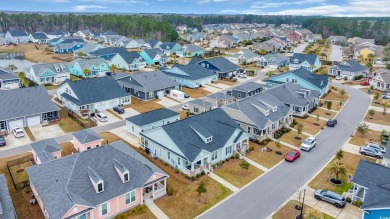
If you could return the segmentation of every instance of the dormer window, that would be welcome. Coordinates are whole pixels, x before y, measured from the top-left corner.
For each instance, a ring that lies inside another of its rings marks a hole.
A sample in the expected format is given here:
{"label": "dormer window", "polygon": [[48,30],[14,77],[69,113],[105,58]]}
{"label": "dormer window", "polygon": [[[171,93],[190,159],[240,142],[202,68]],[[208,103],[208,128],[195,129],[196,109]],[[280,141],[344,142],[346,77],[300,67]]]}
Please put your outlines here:
{"label": "dormer window", "polygon": [[212,137],[210,137],[206,139],[206,143],[212,142]]}
{"label": "dormer window", "polygon": [[103,182],[101,182],[97,184],[97,192],[100,193],[104,191],[104,189]]}
{"label": "dormer window", "polygon": [[128,182],[129,180],[129,173],[125,173],[124,176],[124,182]]}

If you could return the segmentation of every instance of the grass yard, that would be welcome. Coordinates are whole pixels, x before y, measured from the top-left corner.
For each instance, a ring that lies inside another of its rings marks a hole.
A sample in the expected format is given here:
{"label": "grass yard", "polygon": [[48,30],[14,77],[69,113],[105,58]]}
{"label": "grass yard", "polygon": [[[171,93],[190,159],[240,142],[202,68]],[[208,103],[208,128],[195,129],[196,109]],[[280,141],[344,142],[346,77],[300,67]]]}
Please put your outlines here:
{"label": "grass yard", "polygon": [[353,183],[347,183],[347,179],[349,174],[354,175],[355,172],[359,162],[362,159],[370,161],[375,162],[375,160],[371,158],[346,152],[344,152],[344,156],[342,160],[341,161],[345,166],[347,170],[347,176],[342,179],[343,183],[341,186],[336,186],[332,184],[332,183],[328,181],[335,176],[331,176],[328,170],[328,166],[324,169],[309,183],[309,187],[313,188],[314,189],[324,189],[333,191],[340,194],[347,191],[351,188],[352,184]]}
{"label": "grass yard", "polygon": [[69,117],[67,113],[67,110],[64,106],[60,111],[60,116],[61,120],[60,121],[55,123],[51,123],[51,125],[58,124],[62,128],[64,132],[69,133],[79,131],[83,129],[79,124]]}
{"label": "grass yard", "polygon": [[[44,219],[43,213],[41,211],[38,205],[29,205],[28,200],[24,198],[23,194],[26,192],[22,191],[15,191],[14,187],[12,183],[11,178],[7,169],[6,164],[9,161],[13,160],[30,155],[32,155],[32,153],[27,152],[29,153],[25,153],[6,158],[0,159],[0,174],[5,174],[6,179],[7,183],[16,213],[18,217],[19,218],[40,219]],[[30,199],[31,197],[31,193],[29,197]]]}
{"label": "grass yard", "polygon": [[[345,102],[342,103],[342,106],[340,106],[340,101],[332,101],[332,103],[331,110],[340,111],[345,104]],[[320,103],[324,105],[320,106],[325,110],[328,110],[326,104],[325,105],[325,100],[320,100]],[[327,101],[329,101],[328,99]]]}
{"label": "grass yard", "polygon": [[343,95],[338,92],[332,90],[331,92],[327,94],[324,98],[321,99],[326,100],[332,100],[345,102],[347,101],[349,96],[348,93],[347,93]]}
{"label": "grass yard", "polygon": [[63,142],[65,143],[60,143],[59,145],[62,149],[61,156],[64,157],[70,155],[74,153],[78,153],[76,149],[74,147],[73,143],[69,142]]}
{"label": "grass yard", "polygon": [[82,80],[82,79],[76,76],[72,75],[70,75],[70,80],[75,81]]}
{"label": "grass yard", "polygon": [[379,112],[375,111],[375,113],[372,117],[367,114],[365,117],[364,121],[385,125],[390,126],[390,114],[388,113],[385,114],[387,115],[383,115],[383,112]]}
{"label": "grass yard", "polygon": [[13,166],[9,167],[12,174],[13,179],[16,184],[21,182],[29,180],[29,179],[28,175],[26,171],[27,167],[33,166],[32,165],[32,164],[29,160],[28,162],[24,162]]}
{"label": "grass yard", "polygon": [[148,209],[146,205],[142,205],[131,209],[128,211],[124,212],[117,216],[113,218],[116,219],[125,219],[123,218],[132,219],[156,219],[156,218],[152,212]]}
{"label": "grass yard", "polygon": [[219,81],[215,83],[218,84],[219,83],[224,84],[229,86],[233,86],[238,84],[239,82],[238,81],[234,82],[227,80],[221,79],[223,80],[219,80]]}
{"label": "grass yard", "polygon": [[[272,216],[272,219],[295,219],[300,213],[300,211],[296,210],[295,207],[297,205],[301,205],[301,203],[295,200],[291,200],[278,211]],[[322,213],[323,219],[334,219],[334,218],[324,213]],[[305,211],[312,208],[306,205],[304,205],[304,207],[303,211]]]}
{"label": "grass yard", "polygon": [[[299,123],[303,125],[303,132],[305,132],[314,135],[321,131],[321,128],[325,126],[326,122],[326,121],[319,119],[317,122],[317,118],[309,116],[309,117],[305,119],[296,117],[294,119]],[[315,123],[319,125],[314,125]]]}
{"label": "grass yard", "polygon": [[[281,148],[279,149],[276,147],[275,142],[271,141],[265,146],[267,147],[273,150],[272,152],[262,152],[261,150],[264,146],[256,143],[252,142],[249,143],[250,147],[254,147],[254,151],[250,152],[245,155],[250,159],[267,168],[271,168],[282,160],[284,159],[284,155],[288,153],[291,149],[290,147],[285,146],[281,144]],[[278,151],[282,152],[282,155],[277,155],[274,151]]]}
{"label": "grass yard", "polygon": [[335,117],[336,113],[332,111],[330,111],[326,109],[317,108],[314,112],[310,113],[315,116],[319,115],[320,117],[328,119],[331,118]]}
{"label": "grass yard", "polygon": [[36,141],[36,139],[32,132],[31,132],[30,128],[26,127],[25,126],[24,130],[31,141],[34,142]]}
{"label": "grass yard", "polygon": [[[371,90],[370,96],[371,95],[375,95],[375,93],[379,93],[381,95],[385,93],[383,91],[375,90]],[[368,93],[368,91],[370,88],[371,87],[368,87],[364,88],[358,88],[361,90],[366,93]]]}
{"label": "grass yard", "polygon": [[196,99],[197,98],[203,97],[208,95],[212,93],[208,91],[203,88],[199,88],[195,89],[185,88],[183,86],[182,91],[188,93],[188,95],[192,98]]}
{"label": "grass yard", "polygon": [[58,85],[45,85],[46,90],[53,90],[58,88],[60,86]]}
{"label": "grass yard", "polygon": [[356,131],[355,135],[350,139],[349,143],[359,146],[365,146],[366,144],[366,143],[370,142],[370,139],[374,142],[380,143],[381,139],[381,132],[372,130],[369,130],[367,134],[362,135],[362,134]]}
{"label": "grass yard", "polygon": [[297,131],[293,130],[292,130],[289,132],[284,134],[279,140],[284,142],[288,143],[297,147],[299,147],[301,144],[308,136],[302,134],[298,136],[302,139],[300,140],[295,139],[298,135]]}
{"label": "grass yard", "polygon": [[156,109],[163,108],[164,108],[164,106],[160,104],[156,103],[160,100],[156,99],[150,101],[144,102],[136,98],[132,97],[131,98],[131,104],[124,107],[127,108],[131,108],[139,112],[140,113],[148,112]]}
{"label": "grass yard", "polygon": [[241,169],[239,165],[242,160],[240,159],[231,159],[215,169],[214,173],[232,184],[237,187],[240,188],[247,184],[265,172],[253,166],[250,166],[248,170]]}
{"label": "grass yard", "polygon": [[184,119],[187,118],[187,112],[189,111],[182,110],[177,111],[180,113],[180,119]]}

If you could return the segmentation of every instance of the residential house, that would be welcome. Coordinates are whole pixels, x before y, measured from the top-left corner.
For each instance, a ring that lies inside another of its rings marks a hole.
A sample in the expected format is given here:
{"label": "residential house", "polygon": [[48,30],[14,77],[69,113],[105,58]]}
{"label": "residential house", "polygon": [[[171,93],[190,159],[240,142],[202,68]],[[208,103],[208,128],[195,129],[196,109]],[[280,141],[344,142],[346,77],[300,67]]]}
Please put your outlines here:
{"label": "residential house", "polygon": [[253,45],[253,50],[259,51],[263,54],[271,53],[275,52],[276,49],[275,48],[273,44],[271,44],[263,42],[261,43],[255,42]]}
{"label": "residential house", "polygon": [[83,55],[87,56],[87,54],[89,54],[93,52],[106,47],[101,44],[96,43],[92,43],[88,42],[81,48],[77,48],[79,49],[74,50],[74,56],[76,56],[80,57],[80,52]]}
{"label": "residential house", "polygon": [[8,103],[1,105],[0,116],[0,130],[5,130],[10,131],[15,128],[21,128],[34,126],[47,123],[51,121],[56,121],[60,119],[59,112],[60,108],[53,102],[51,100],[48,94],[46,89],[42,86],[38,86],[34,87],[22,88],[14,89],[10,90],[0,91],[0,103]]}
{"label": "residential house", "polygon": [[189,113],[192,114],[196,115],[199,114],[212,110],[213,106],[213,104],[209,102],[202,99],[194,99],[188,103],[189,105]]}
{"label": "residential house", "polygon": [[5,219],[16,219],[18,218],[10,195],[7,183],[6,178],[4,174],[1,174],[0,177],[0,201],[1,205],[0,218]]}
{"label": "residential house", "polygon": [[289,65],[289,63],[290,59],[287,57],[279,53],[275,53],[273,54],[269,54],[261,56],[257,62],[257,66],[267,67],[272,68],[282,68]]}
{"label": "residential house", "polygon": [[5,34],[5,38],[7,42],[7,44],[23,44],[28,43],[28,33],[24,30],[10,30]]}
{"label": "residential house", "polygon": [[321,67],[321,62],[317,55],[312,54],[294,53],[292,57],[290,58],[289,69],[290,71],[295,70],[300,68],[304,68],[312,72],[316,71],[317,70]]}
{"label": "residential house", "polygon": [[163,42],[163,43],[159,45],[159,49],[161,49],[166,56],[168,56],[176,54],[176,52],[182,49],[182,46],[179,44],[175,42]]}
{"label": "residential house", "polygon": [[238,39],[239,39],[240,42],[245,41],[249,41],[253,40],[253,36],[247,33],[243,32],[238,32],[240,33],[233,34],[234,37]]}
{"label": "residential house", "polygon": [[30,67],[25,70],[25,76],[29,79],[40,85],[49,84],[57,84],[62,82],[70,78],[70,72],[66,63],[64,62],[58,62],[56,63],[44,63],[31,65]]}
{"label": "residential house", "polygon": [[27,168],[31,189],[46,219],[47,218],[112,218],[119,214],[163,196],[166,194],[166,182],[167,174],[122,141],[118,141],[108,145],[68,156],[38,165]]}
{"label": "residential house", "polygon": [[133,49],[140,48],[144,43],[144,42],[142,39],[141,41],[129,38],[125,38],[127,39],[122,40],[120,46],[124,47],[128,49]]}
{"label": "residential house", "polygon": [[[354,47],[354,57],[355,59],[359,59],[367,61],[374,61],[382,58],[382,54],[384,49],[384,47],[379,45],[375,45],[368,43],[363,43],[359,45]],[[370,54],[374,55],[374,58],[370,58],[369,55]]]}
{"label": "residential house", "polygon": [[258,61],[258,60],[260,56],[257,54],[248,49],[244,49],[228,57],[229,61],[233,62],[235,64],[242,64],[240,65],[250,64]]}
{"label": "residential house", "polygon": [[157,49],[161,47],[159,46],[163,43],[161,41],[157,40],[146,40],[144,44],[140,47],[141,50],[150,49]]}
{"label": "residential house", "polygon": [[20,87],[20,80],[18,76],[13,71],[3,68],[0,67],[0,90],[2,90],[15,89]]}
{"label": "residential house", "polygon": [[265,81],[266,85],[271,87],[272,86],[282,84],[288,82],[292,82],[306,89],[315,90],[319,92],[321,96],[327,93],[329,89],[330,80],[330,76],[324,75],[314,74],[307,70],[303,68],[301,68],[296,70],[272,76]]}
{"label": "residential house", "polygon": [[153,129],[141,133],[141,146],[149,151],[154,156],[158,158],[187,175],[194,176],[202,171],[208,172],[213,165],[233,156],[235,153],[245,151],[248,147],[248,136],[222,109],[218,108],[213,110]]}
{"label": "residential house", "polygon": [[215,73],[208,69],[204,68],[201,66],[197,64],[190,64],[186,65],[175,65],[171,68],[168,68],[161,71],[163,72],[167,75],[173,80],[181,84],[181,86],[186,87],[193,88],[197,88],[214,82],[217,81],[217,76]]}
{"label": "residential house", "polygon": [[107,73],[110,72],[110,67],[108,63],[105,59],[100,58],[92,59],[82,59],[78,58],[70,63],[69,66],[70,73],[75,76],[83,78],[102,77],[107,76]]}
{"label": "residential house", "polygon": [[54,51],[57,53],[61,54],[72,53],[76,50],[77,50],[81,48],[85,45],[85,42],[75,41],[67,40],[65,40],[59,43],[54,47]]}
{"label": "residential house", "polygon": [[166,75],[161,71],[157,70],[158,71],[144,72],[137,72],[134,74],[128,74],[121,72],[115,75],[114,78],[123,89],[128,93],[134,97],[141,100],[146,101],[167,96],[171,90],[181,90],[181,85],[177,82],[173,81],[170,77]]}
{"label": "residential house", "polygon": [[51,32],[48,34],[47,35],[50,41],[51,40],[57,38],[67,37],[71,36],[70,35],[69,31],[61,30],[57,30],[59,31],[55,31]]}
{"label": "residential house", "polygon": [[351,198],[352,202],[358,201],[363,203],[360,207],[362,211],[362,219],[374,219],[381,218],[390,217],[390,207],[389,203],[390,197],[389,181],[390,177],[390,168],[385,166],[361,159],[358,165],[352,180],[353,185],[352,189],[348,190],[347,196]]}
{"label": "residential house", "polygon": [[237,74],[241,70],[240,67],[235,64],[231,62],[227,59],[223,57],[216,57],[209,59],[205,59],[205,60],[193,58],[189,63],[190,64],[196,63],[197,64],[203,67],[212,71],[216,74],[217,74],[218,78],[228,78],[232,77]]}
{"label": "residential house", "polygon": [[101,33],[98,37],[95,33],[95,37],[97,37],[97,39],[101,42],[103,42],[107,44],[109,43],[109,40],[110,38],[118,36],[118,34],[112,31],[107,31],[103,33]]}
{"label": "residential house", "polygon": [[80,115],[85,113],[86,111],[90,112],[103,111],[121,105],[127,105],[131,104],[131,99],[129,94],[125,92],[112,76],[108,76],[104,77],[92,78],[76,81],[72,81],[68,79],[63,82],[58,88],[56,93],[58,98],[62,103],[68,109]]}
{"label": "residential house", "polygon": [[374,89],[382,91],[389,91],[390,89],[390,70],[382,68],[379,68],[374,72],[370,78],[369,82],[371,86],[373,86]]}
{"label": "residential house", "polygon": [[113,65],[120,69],[131,70],[140,70],[146,67],[146,62],[141,56],[138,52],[130,51],[132,52],[119,53],[107,59],[108,61],[109,59],[109,66]]}
{"label": "residential house", "polygon": [[40,44],[44,44],[48,42],[49,40],[48,35],[47,37],[46,33],[42,32],[36,32],[34,33],[30,33],[28,37],[28,41],[34,43]]}
{"label": "residential house", "polygon": [[168,60],[168,58],[165,53],[161,50],[157,48],[158,49],[147,49],[143,50],[140,54],[145,61],[146,61],[147,65],[152,66],[154,65],[165,66]]}
{"label": "residential house", "polygon": [[51,161],[57,159],[61,158],[61,155],[62,149],[58,144],[53,138],[49,138],[51,139],[47,139],[31,143],[32,152],[34,160],[36,164],[39,164]]}
{"label": "residential house", "polygon": [[232,35],[224,35],[219,37],[217,38],[219,39],[213,40],[211,42],[209,47],[212,48],[228,48],[228,49],[232,48],[234,44],[236,44],[240,42],[240,40]]}
{"label": "residential house", "polygon": [[348,42],[345,36],[331,36],[327,39],[329,40],[331,44],[343,45],[347,45]]}
{"label": "residential house", "polygon": [[237,122],[240,127],[248,134],[251,139],[261,140],[267,138],[271,138],[275,132],[283,127],[287,127],[291,124],[292,120],[293,111],[276,97],[267,93],[263,92],[244,99],[238,100],[237,102],[224,106],[223,109],[233,120]]}
{"label": "residential house", "polygon": [[55,38],[51,39],[47,42],[48,46],[54,47],[56,46],[64,40],[64,37],[57,37],[59,38]]}
{"label": "residential house", "polygon": [[369,72],[369,68],[363,65],[362,65],[354,60],[349,60],[334,65],[328,68],[328,75],[337,76],[342,76],[343,78],[347,77],[349,81],[350,80],[354,80],[355,77],[358,76],[362,75],[364,77],[368,76]]}
{"label": "residential house", "polygon": [[235,101],[234,97],[226,93],[222,92],[218,92],[218,93],[211,94],[205,97],[204,96],[204,100],[210,102],[214,108],[220,107],[234,102]]}
{"label": "residential house", "polygon": [[120,47],[105,47],[107,48],[102,48],[89,53],[88,55],[91,57],[98,57],[106,59],[110,59],[114,56],[119,53],[126,53],[128,52],[126,48]]}
{"label": "residential house", "polygon": [[237,99],[240,99],[249,97],[259,93],[263,90],[263,86],[258,83],[251,81],[241,85],[233,87],[230,91],[226,92],[230,95]]}
{"label": "residential house", "polygon": [[83,38],[84,39],[93,39],[94,37],[94,33],[93,33],[89,30],[80,30],[73,34],[75,36],[79,36]]}
{"label": "residential house", "polygon": [[141,137],[140,134],[142,132],[156,128],[180,120],[180,113],[170,110],[166,108],[162,108],[158,109],[143,113],[126,118],[126,130],[130,132],[133,135],[139,138]]}
{"label": "residential house", "polygon": [[176,55],[179,57],[203,57],[205,52],[205,48],[204,50],[203,48],[193,44],[187,44],[183,45],[181,50],[176,51]]}
{"label": "residential house", "polygon": [[7,41],[4,36],[0,36],[0,46],[8,44],[7,43]]}
{"label": "residential house", "polygon": [[73,141],[72,142],[74,146],[74,149],[78,151],[76,152],[81,152],[92,149],[102,146],[102,142],[103,140],[101,136],[97,133],[91,129],[85,129],[72,133],[73,137]]}

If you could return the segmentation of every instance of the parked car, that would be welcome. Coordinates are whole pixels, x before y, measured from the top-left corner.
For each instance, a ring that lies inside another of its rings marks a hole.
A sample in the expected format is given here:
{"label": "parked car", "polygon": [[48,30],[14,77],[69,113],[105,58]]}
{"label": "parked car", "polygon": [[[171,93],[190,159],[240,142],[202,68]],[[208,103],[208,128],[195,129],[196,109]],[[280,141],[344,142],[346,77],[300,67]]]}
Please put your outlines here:
{"label": "parked car", "polygon": [[189,98],[190,97],[188,93],[184,92],[183,91],[184,95],[184,98]]}
{"label": "parked car", "polygon": [[247,75],[243,73],[239,73],[238,76],[238,77],[243,78],[247,78]]}
{"label": "parked car", "polygon": [[329,119],[326,124],[328,127],[333,127],[337,125],[337,120],[335,119]]}
{"label": "parked car", "polygon": [[107,122],[108,121],[108,117],[102,113],[98,113],[97,112],[96,117],[100,122]]}
{"label": "parked car", "polygon": [[300,152],[298,150],[295,150],[288,152],[285,157],[285,160],[291,162],[292,162],[299,158],[300,156]]}
{"label": "parked car", "polygon": [[383,153],[387,152],[386,151],[386,148],[383,147],[379,145],[371,143],[367,143],[366,146],[367,147],[372,149],[377,150]]}
{"label": "parked car", "polygon": [[6,141],[4,136],[0,136],[0,148],[2,146],[6,146]]}
{"label": "parked car", "polygon": [[305,151],[309,151],[316,146],[316,139],[313,137],[309,137],[303,142],[302,143],[300,147],[300,149]]}
{"label": "parked car", "polygon": [[182,110],[189,110],[189,104],[185,104],[182,106]]}
{"label": "parked car", "polygon": [[386,93],[381,95],[382,99],[390,99],[390,93]]}
{"label": "parked car", "polygon": [[360,82],[360,85],[365,86],[369,86],[370,85],[369,81],[365,80],[367,81],[364,81]]}
{"label": "parked car", "polygon": [[334,79],[339,80],[343,79],[343,77],[341,76],[336,76],[336,78]]}
{"label": "parked car", "polygon": [[368,156],[374,157],[378,159],[382,159],[383,157],[383,153],[381,151],[377,150],[374,149],[366,146],[359,148],[359,153],[363,155]]}
{"label": "parked car", "polygon": [[331,191],[319,189],[317,190],[315,190],[314,195],[317,200],[320,200],[328,202],[332,204],[336,207],[339,208],[344,207],[346,203],[346,198],[341,195]]}
{"label": "parked car", "polygon": [[25,135],[23,129],[17,127],[17,128],[12,129],[12,131],[13,135],[17,138],[24,137]]}
{"label": "parked car", "polygon": [[117,106],[119,107],[114,107],[113,110],[119,114],[121,114],[125,112],[124,108],[122,107]]}

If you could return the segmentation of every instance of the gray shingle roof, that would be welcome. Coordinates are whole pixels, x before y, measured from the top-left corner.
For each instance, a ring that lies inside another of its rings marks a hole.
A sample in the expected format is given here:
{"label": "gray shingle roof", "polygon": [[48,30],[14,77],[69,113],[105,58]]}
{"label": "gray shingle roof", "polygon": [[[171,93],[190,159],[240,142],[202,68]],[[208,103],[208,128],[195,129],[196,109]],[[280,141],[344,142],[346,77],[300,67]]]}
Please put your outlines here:
{"label": "gray shingle roof", "polygon": [[32,115],[34,115],[46,112],[58,111],[60,109],[55,103],[51,101],[49,96],[46,90],[43,86],[38,86],[36,87],[22,88],[14,89],[10,90],[0,91],[0,103],[8,103],[6,104],[1,104],[0,117],[0,121]]}
{"label": "gray shingle roof", "polygon": [[140,114],[127,118],[125,119],[128,121],[136,125],[141,127],[142,126],[149,124],[166,119],[167,119],[180,114],[176,112],[165,108],[160,108],[162,109],[158,109],[147,112]]}
{"label": "gray shingle roof", "polygon": [[72,133],[72,135],[82,144],[84,144],[95,141],[100,140],[102,139],[100,135],[91,129],[85,129]]}
{"label": "gray shingle roof", "polygon": [[120,53],[124,53],[128,52],[126,48],[122,47],[109,47],[105,48],[102,48],[92,52],[90,52],[90,55],[98,56],[109,55]]}
{"label": "gray shingle roof", "polygon": [[[383,69],[379,69],[375,71],[375,73],[380,74],[382,78],[385,83],[390,84],[390,71],[389,69],[385,69],[381,68]],[[0,77],[1,79],[1,75]]]}
{"label": "gray shingle roof", "polygon": [[[307,61],[310,65],[314,65],[315,62],[318,57],[316,56],[318,55],[311,54],[295,53],[294,53],[290,60],[290,63],[293,64],[299,64],[305,61]],[[294,60],[297,59],[298,61],[298,63],[295,63]]]}
{"label": "gray shingle roof", "polygon": [[0,176],[0,219],[15,219],[17,218],[16,215],[12,200],[9,193],[8,187],[5,176],[6,175],[2,174]]}
{"label": "gray shingle roof", "polygon": [[364,71],[368,72],[369,68],[365,66],[362,65],[354,60],[349,60],[344,62],[336,64],[337,68],[338,68],[343,71],[356,72]]}
{"label": "gray shingle roof", "polygon": [[35,39],[42,39],[40,40],[44,39],[48,39],[47,35],[45,34],[47,33],[41,32],[34,32],[36,33],[31,33],[32,37]]}
{"label": "gray shingle roof", "polygon": [[70,37],[64,37],[62,42],[59,44],[75,43],[73,42],[85,43],[85,42],[82,37],[77,36],[74,36]]}
{"label": "gray shingle roof", "polygon": [[132,64],[136,58],[137,59],[139,60],[137,61],[144,61],[143,59],[138,52],[132,51],[130,52],[122,53],[118,53],[118,55],[119,55],[125,60],[127,64]]}
{"label": "gray shingle roof", "polygon": [[90,53],[97,50],[97,48],[104,47],[103,45],[96,43],[89,43],[89,42],[85,44],[82,48],[75,50],[76,53],[81,52],[86,53]]}
{"label": "gray shingle roof", "polygon": [[203,48],[193,44],[186,44],[183,46],[183,50],[185,47],[188,52],[194,52],[202,51],[206,50],[204,49]]}
{"label": "gray shingle roof", "polygon": [[9,30],[8,32],[14,37],[19,37],[23,36],[21,37],[26,36],[27,38],[28,34],[26,31],[22,30]]}
{"label": "gray shingle roof", "polygon": [[216,57],[209,59],[205,60],[196,58],[192,58],[189,63],[190,64],[199,63],[203,61],[206,61],[213,65],[217,68],[222,72],[227,72],[234,71],[240,69],[240,67],[236,65],[227,59],[223,57]]}
{"label": "gray shingle roof", "polygon": [[166,56],[163,52],[163,51],[157,48],[155,49],[145,49],[144,51],[150,58],[155,59],[153,58],[157,56],[155,55],[159,55],[163,58],[166,58]]}
{"label": "gray shingle roof", "polygon": [[108,62],[104,59],[100,58],[90,59],[81,59],[79,58],[70,63],[70,66],[74,65],[77,62],[83,70],[84,69],[88,69],[92,66],[101,66],[99,65],[104,64],[108,65]]}
{"label": "gray shingle roof", "polygon": [[[71,208],[75,204],[83,205],[87,207],[95,207],[100,204],[126,193],[134,189],[142,187],[153,174],[157,172],[166,176],[168,175],[122,141],[117,141],[108,145],[78,153],[38,165],[27,168],[27,172],[48,213],[51,218],[62,218]],[[104,191],[100,193],[96,192],[88,175],[89,169],[90,166],[104,181]],[[130,176],[130,182],[123,183],[114,166],[115,162],[119,161],[129,170]]]}
{"label": "gray shingle roof", "polygon": [[251,81],[246,83],[245,83],[241,85],[234,87],[231,89],[234,90],[244,92],[249,92],[254,91],[263,87],[263,86],[258,83]]}
{"label": "gray shingle roof", "polygon": [[163,42],[159,47],[163,50],[170,50],[178,43],[174,42]]}
{"label": "gray shingle roof", "polygon": [[231,57],[237,57],[237,58],[241,56],[241,55],[245,57],[247,59],[251,59],[257,57],[261,57],[258,54],[254,53],[248,49],[244,49],[236,53],[231,55]]}
{"label": "gray shingle roof", "polygon": [[93,78],[76,81],[72,81],[68,79],[63,82],[60,86],[64,84],[68,84],[74,93],[79,99],[70,98],[70,95],[63,93],[61,95],[74,103],[79,106],[94,103],[115,99],[117,98],[129,96],[115,80],[112,76],[107,76],[105,77]]}
{"label": "gray shingle roof", "polygon": [[364,160],[360,160],[359,164],[356,170],[353,178],[353,182],[362,186],[368,188],[363,204],[361,207],[361,209],[386,208],[390,208],[390,168]]}
{"label": "gray shingle roof", "polygon": [[62,149],[52,137],[51,139],[47,139],[32,143],[31,144],[32,149],[33,149],[40,160],[42,164],[43,163],[51,160],[55,160],[57,158],[53,157],[52,153],[60,151],[62,151]]}
{"label": "gray shingle roof", "polygon": [[174,76],[180,78],[184,78],[194,80],[196,80],[210,77],[215,76],[215,73],[197,64],[191,64],[187,65],[176,65],[169,69],[167,69],[163,70],[164,73],[168,75]]}
{"label": "gray shingle roof", "polygon": [[75,42],[77,41],[67,43],[63,41],[56,45],[56,48],[61,49],[70,49],[79,44],[85,44],[81,42]]}
{"label": "gray shingle roof", "polygon": [[289,74],[293,74],[298,77],[312,84],[320,89],[322,89],[328,86],[329,81],[329,77],[328,75],[324,75],[314,74],[308,70],[303,68],[302,68],[284,73],[270,77],[267,81],[269,80],[271,81],[280,76]]}
{"label": "gray shingle roof", "polygon": [[277,53],[272,53],[274,54],[268,54],[263,56],[267,61],[271,59],[272,58],[276,59],[279,62],[289,61],[289,58],[281,54]]}
{"label": "gray shingle roof", "polygon": [[147,43],[153,48],[161,41],[157,40],[146,40],[146,44]]}
{"label": "gray shingle roof", "polygon": [[0,80],[8,80],[17,79],[19,78],[13,71],[0,67]]}
{"label": "gray shingle roof", "polygon": [[226,100],[233,99],[234,97],[225,93],[221,92],[216,93],[212,94],[211,94],[207,96],[207,98],[215,100],[217,100],[221,99]]}
{"label": "gray shingle roof", "polygon": [[212,103],[206,101],[201,99],[195,99],[191,101],[188,103],[193,104],[198,106],[207,107],[212,106]]}
{"label": "gray shingle roof", "polygon": [[307,102],[314,100],[315,98],[319,98],[320,94],[319,92],[314,90],[310,90],[310,94],[305,97],[307,98],[304,98],[302,94],[298,93],[299,92],[303,92],[303,90],[307,90],[309,89],[305,89],[297,84],[290,82],[275,86],[269,89],[262,91],[269,94],[270,94],[274,96],[281,101],[286,104],[292,104],[298,106],[305,106],[309,103]]}
{"label": "gray shingle roof", "polygon": [[46,63],[39,64],[35,64],[31,66],[28,70],[30,73],[31,67],[33,70],[34,75],[39,78],[46,70],[49,70],[56,74],[69,72],[68,65],[64,62],[58,62],[56,63],[50,63],[46,64]]}
{"label": "gray shingle roof", "polygon": [[[136,89],[137,90],[147,92],[178,86],[181,85],[177,82],[176,82],[162,72],[158,70],[157,71],[145,72],[138,72],[132,75],[127,75],[121,74],[120,76],[116,77],[116,79],[121,86],[124,86]],[[135,81],[134,83],[130,82],[131,80]]]}

